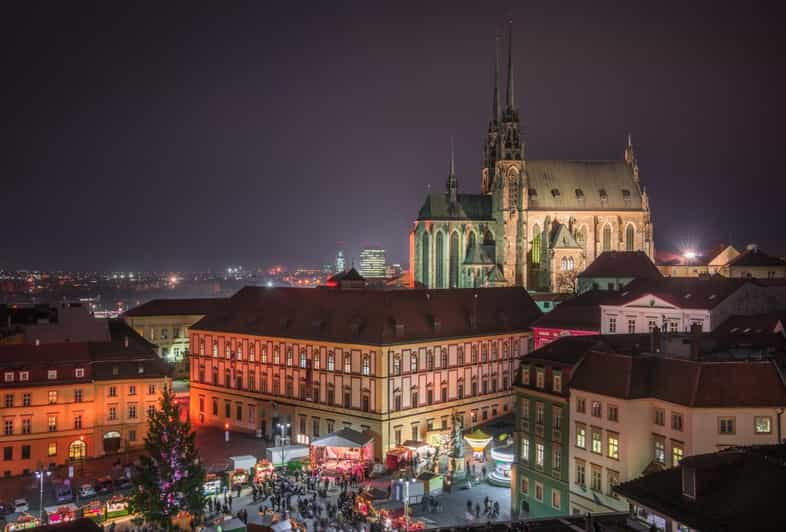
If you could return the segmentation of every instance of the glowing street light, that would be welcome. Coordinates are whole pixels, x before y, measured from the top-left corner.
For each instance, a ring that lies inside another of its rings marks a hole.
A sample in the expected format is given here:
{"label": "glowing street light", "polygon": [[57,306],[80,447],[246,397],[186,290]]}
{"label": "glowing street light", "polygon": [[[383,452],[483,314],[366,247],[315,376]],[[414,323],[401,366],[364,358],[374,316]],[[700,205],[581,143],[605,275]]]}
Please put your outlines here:
{"label": "glowing street light", "polygon": [[40,482],[40,493],[39,516],[39,521],[43,523],[43,516],[42,518],[43,508],[43,493],[44,479],[51,476],[51,471],[40,470],[36,472],[36,476]]}
{"label": "glowing street light", "polygon": [[688,250],[683,253],[684,258],[690,261],[696,259],[697,255],[698,254],[694,251],[692,250]]}
{"label": "glowing street light", "polygon": [[225,430],[225,443],[229,443],[230,439],[229,426],[228,422],[227,424],[226,422],[224,426]]}

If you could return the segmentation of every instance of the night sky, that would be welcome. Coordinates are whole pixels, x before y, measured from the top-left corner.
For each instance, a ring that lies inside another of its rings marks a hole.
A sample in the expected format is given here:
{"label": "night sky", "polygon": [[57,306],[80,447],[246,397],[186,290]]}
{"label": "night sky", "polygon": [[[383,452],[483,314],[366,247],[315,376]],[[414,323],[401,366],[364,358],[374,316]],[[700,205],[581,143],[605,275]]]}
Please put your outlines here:
{"label": "night sky", "polygon": [[749,3],[647,2],[500,2],[356,3],[234,2],[57,2],[5,4],[0,29],[4,60],[0,123],[3,224],[0,267],[128,270],[221,268],[231,264],[255,265],[332,262],[339,240],[352,258],[365,243],[385,246],[392,262],[407,262],[408,233],[428,186],[443,191],[448,168],[449,137],[455,137],[460,192],[479,192],[482,143],[491,109],[494,35],[513,16],[516,97],[531,159],[622,159],[626,131],[631,131],[653,211],[657,248],[755,242],[771,253],[786,254],[782,130],[786,82],[782,22],[775,12]]}

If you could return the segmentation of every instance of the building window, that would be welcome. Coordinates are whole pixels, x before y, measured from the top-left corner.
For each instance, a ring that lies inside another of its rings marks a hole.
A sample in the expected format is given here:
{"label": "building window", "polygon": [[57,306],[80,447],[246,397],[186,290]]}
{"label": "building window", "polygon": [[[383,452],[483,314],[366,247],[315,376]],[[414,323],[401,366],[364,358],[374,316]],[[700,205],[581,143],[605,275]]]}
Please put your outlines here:
{"label": "building window", "polygon": [[416,441],[419,439],[419,431],[418,424],[412,424],[411,427],[411,438]]}
{"label": "building window", "polygon": [[557,393],[562,393],[562,373],[559,371],[553,371],[553,391]]}
{"label": "building window", "polygon": [[241,404],[237,404],[236,407],[236,420],[238,421],[242,421],[242,406]]}
{"label": "building window", "polygon": [[418,363],[417,354],[412,354],[410,357],[410,372],[417,372],[418,368]]}
{"label": "building window", "polygon": [[50,442],[48,445],[48,455],[49,457],[56,456],[57,454],[57,446],[56,442]]}
{"label": "building window", "polygon": [[397,427],[394,431],[394,440],[396,445],[400,445],[402,441],[402,436],[401,429]]}
{"label": "building window", "polygon": [[607,495],[611,497],[617,499],[619,495],[614,491],[614,487],[619,484],[619,480],[620,476],[619,472],[613,470],[607,469]]}
{"label": "building window", "polygon": [[661,464],[665,464],[665,442],[663,438],[655,435],[654,440],[654,461]]}
{"label": "building window", "polygon": [[136,386],[134,385],[130,385],[128,395],[131,396],[135,396],[136,394]]}
{"label": "building window", "polygon": [[57,402],[57,391],[49,391],[48,394],[48,404],[56,404]]}
{"label": "building window", "polygon": [[365,376],[369,376],[370,374],[370,357],[368,356],[364,356],[362,360],[362,375]]}
{"label": "building window", "polygon": [[529,462],[530,454],[530,441],[526,438],[522,438],[521,443],[521,460],[526,463]]}
{"label": "building window", "polygon": [[137,415],[137,408],[135,404],[132,404],[128,405],[128,418],[131,419],[136,419]]}
{"label": "building window", "polygon": [[634,319],[629,319],[627,323],[628,323],[628,333],[633,335],[636,331],[636,320]]}
{"label": "building window", "polygon": [[529,478],[525,476],[522,476],[521,481],[521,490],[522,494],[527,495],[529,495]]}
{"label": "building window", "polygon": [[428,349],[426,356],[426,369],[429,370],[433,370],[434,368],[434,356],[432,351]]}
{"label": "building window", "polygon": [[617,422],[618,420],[618,407],[614,405],[608,405],[607,408],[607,416],[609,421]]}
{"label": "building window", "polygon": [[117,388],[114,386],[110,386],[108,389],[108,396],[111,397],[116,397],[117,395]]}
{"label": "building window", "polygon": [[577,413],[582,413],[582,414],[586,413],[586,402],[584,398],[577,398],[576,401],[576,409]]}
{"label": "building window", "polygon": [[545,411],[544,404],[540,402],[536,402],[536,412],[535,421],[536,425],[543,426],[545,422]]}
{"label": "building window", "polygon": [[31,455],[31,446],[29,445],[22,445],[21,450],[21,458],[24,459],[30,459]]}
{"label": "building window", "polygon": [[4,422],[4,435],[13,435],[13,428],[14,430],[13,423],[13,419],[5,419]]}
{"label": "building window", "polygon": [[411,408],[417,408],[418,406],[418,391],[414,389],[411,393]]}
{"label": "building window", "polygon": [[463,382],[459,382],[457,386],[457,394],[459,399],[463,399],[464,397],[464,386]]}
{"label": "building window", "polygon": [[214,398],[212,400],[212,415],[217,416],[218,416],[218,410],[219,408],[218,403],[218,399]]}
{"label": "building window", "polygon": [[29,418],[23,418],[22,421],[22,434],[30,434],[31,432],[31,419]]}
{"label": "building window", "polygon": [[56,432],[57,430],[57,418],[55,415],[52,415],[48,416],[48,431],[51,432]]}
{"label": "building window", "polygon": [[586,485],[586,463],[582,460],[576,459],[575,464],[575,469],[576,473],[575,478],[575,483],[582,487]]}
{"label": "building window", "polygon": [[656,407],[655,412],[655,419],[654,421],[656,425],[660,426],[664,426],[665,424],[665,410]]}
{"label": "building window", "polygon": [[608,324],[608,329],[609,333],[616,333],[616,317],[611,316],[613,317],[609,317]]}
{"label": "building window", "polygon": [[14,380],[14,372],[5,372],[4,375],[4,381],[7,382],[13,382]]}
{"label": "building window", "polygon": [[442,348],[440,352],[440,364],[441,368],[447,368],[448,366],[448,352],[447,348]]}
{"label": "building window", "polygon": [[318,370],[321,368],[321,358],[320,353],[318,348],[315,348],[312,352],[312,365],[313,369]]}
{"label": "building window", "polygon": [[592,444],[591,451],[596,454],[602,454],[602,449],[601,432],[602,432],[600,428],[592,427],[591,432]]}
{"label": "building window", "polygon": [[543,389],[545,384],[545,374],[544,369],[540,368],[536,368],[536,387],[539,389]]}
{"label": "building window", "polygon": [[312,418],[312,435],[314,438],[318,438],[320,434],[320,419],[318,418]]}
{"label": "building window", "polygon": [[677,467],[684,456],[684,450],[682,444],[678,442],[672,441],[672,467]]}
{"label": "building window", "polygon": [[600,418],[602,417],[602,406],[600,402],[598,401],[592,401],[591,406],[591,414],[593,417]]}
{"label": "building window", "polygon": [[457,365],[461,366],[464,365],[465,361],[464,352],[464,348],[460,345],[457,349]]}
{"label": "building window", "polygon": [[[561,428],[562,408],[558,406],[553,406],[552,413],[552,425],[553,431],[560,432]],[[560,439],[559,437],[554,439]]]}
{"label": "building window", "polygon": [[31,394],[29,393],[23,393],[23,403],[22,401],[23,406],[27,407],[31,406]]}
{"label": "building window", "polygon": [[[154,416],[156,409],[155,405],[152,404],[147,406],[147,417],[150,418]],[[204,410],[204,398],[200,398],[200,411],[203,412]]]}
{"label": "building window", "polygon": [[6,394],[5,397],[5,408],[13,408],[14,404],[14,395],[12,394]]}
{"label": "building window", "polygon": [[111,421],[115,421],[117,418],[117,412],[116,407],[112,406],[111,405],[108,409],[108,420]]}
{"label": "building window", "polygon": [[576,446],[582,449],[586,449],[586,425],[577,423],[576,426]]}
{"label": "building window", "polygon": [[129,430],[128,434],[128,438],[129,442],[135,442],[137,438],[136,430]]}
{"label": "building window", "polygon": [[543,485],[540,481],[536,481],[535,484],[535,499],[540,502],[544,501],[543,500]]}
{"label": "building window", "polygon": [[719,434],[735,434],[736,430],[735,425],[735,417],[723,417],[719,419]]}
{"label": "building window", "polygon": [[48,378],[49,380],[53,380],[57,379],[57,370],[48,370]]}
{"label": "building window", "polygon": [[280,350],[279,346],[275,346],[273,349],[273,364],[276,365],[280,365],[281,361],[280,354]]}
{"label": "building window", "polygon": [[671,426],[673,430],[679,431],[683,431],[683,419],[682,414],[678,413],[672,412],[671,422]]}
{"label": "building window", "polygon": [[602,471],[601,467],[593,464],[591,466],[591,489],[594,491],[601,492],[602,488]]}
{"label": "building window", "polygon": [[78,429],[77,430],[82,428],[82,416],[80,415],[75,415],[74,418],[74,429]]}
{"label": "building window", "polygon": [[523,365],[522,368],[522,384],[526,386],[530,386],[530,366],[528,365]]}
{"label": "building window", "polygon": [[754,420],[754,426],[756,434],[768,434],[772,432],[772,418],[769,416],[756,416]]}
{"label": "building window", "polygon": [[300,368],[301,368],[305,369],[307,366],[307,362],[306,351],[301,349],[299,362]]}
{"label": "building window", "polygon": [[76,368],[75,371],[75,377],[78,378],[83,378],[85,374],[84,369],[85,368]]}
{"label": "building window", "polygon": [[83,394],[81,389],[76,389],[78,390],[74,390],[74,402],[77,403],[81,403],[83,399]]}
{"label": "building window", "polygon": [[545,456],[544,445],[543,443],[536,443],[535,448],[536,452],[535,459],[535,464],[537,468],[543,469]]}
{"label": "building window", "polygon": [[344,373],[351,373],[352,369],[351,368],[351,354],[345,354],[344,357],[344,365],[343,369]]}
{"label": "building window", "polygon": [[292,366],[293,364],[293,353],[291,348],[287,348],[286,353],[286,366]]}
{"label": "building window", "polygon": [[561,446],[554,444],[552,451],[552,471],[555,473],[559,473],[561,470]]}
{"label": "building window", "polygon": [[348,408],[347,409],[351,408],[352,398],[351,390],[347,389],[346,389],[344,393],[344,403],[343,401],[344,408]]}
{"label": "building window", "polygon": [[393,376],[397,376],[401,374],[401,360],[400,356],[397,355],[393,357]]}
{"label": "building window", "polygon": [[617,433],[607,432],[607,457],[618,460],[619,458],[619,437]]}
{"label": "building window", "polygon": [[225,416],[223,416],[227,419],[230,419],[231,417],[231,403],[227,401],[225,403]]}
{"label": "building window", "polygon": [[260,362],[264,364],[268,364],[268,354],[267,347],[268,346],[265,345],[261,346],[260,357]]}
{"label": "building window", "polygon": [[559,490],[552,488],[552,507],[557,510],[561,510],[561,494]]}
{"label": "building window", "polygon": [[335,360],[334,355],[331,351],[328,355],[327,360],[327,370],[330,371],[334,371],[335,367]]}

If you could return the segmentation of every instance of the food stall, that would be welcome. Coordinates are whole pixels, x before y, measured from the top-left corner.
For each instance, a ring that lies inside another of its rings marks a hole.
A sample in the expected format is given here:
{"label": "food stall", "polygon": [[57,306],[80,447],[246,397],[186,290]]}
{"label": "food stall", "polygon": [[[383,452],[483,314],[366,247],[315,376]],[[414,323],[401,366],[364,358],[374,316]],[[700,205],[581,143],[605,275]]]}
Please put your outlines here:
{"label": "food stall", "polygon": [[230,486],[233,488],[238,485],[242,486],[248,484],[249,479],[249,475],[247,470],[243,469],[235,469],[230,475]]}
{"label": "food stall", "polygon": [[26,513],[22,513],[14,522],[6,524],[5,528],[5,532],[15,532],[21,530],[25,530],[35,528],[41,525],[40,520],[32,515]]}
{"label": "food stall", "polygon": [[45,507],[48,518],[48,524],[56,524],[70,522],[77,518],[79,509],[75,504],[70,503],[55,506]]}
{"label": "food stall", "polygon": [[315,467],[319,467],[328,473],[346,474],[344,473],[356,474],[364,478],[366,465],[373,461],[373,447],[374,439],[372,435],[356,431],[349,428],[345,428],[321,438],[315,439],[310,446],[310,463]]}
{"label": "food stall", "polygon": [[407,465],[409,459],[410,451],[403,447],[397,447],[388,451],[386,454],[385,466],[388,471],[393,471],[398,469]]}
{"label": "food stall", "polygon": [[203,485],[203,489],[204,495],[214,495],[222,493],[222,479],[218,475],[211,473],[207,473],[205,481]]}
{"label": "food stall", "polygon": [[128,499],[120,495],[116,495],[107,500],[106,505],[106,518],[110,519],[129,515]]}
{"label": "food stall", "polygon": [[82,507],[82,513],[84,517],[96,520],[100,520],[104,515],[105,505],[101,500],[95,499],[90,501]]}
{"label": "food stall", "polygon": [[273,473],[275,469],[272,463],[265,459],[261,459],[255,464],[254,471],[254,483],[261,483],[268,479]]}
{"label": "food stall", "polygon": [[489,483],[503,487],[509,487],[511,484],[511,470],[514,459],[513,445],[506,445],[508,446],[492,448],[490,454],[495,463],[495,468],[487,474]]}
{"label": "food stall", "polygon": [[388,492],[375,487],[359,492],[355,499],[355,510],[372,522],[376,522],[380,520],[379,509],[379,505],[384,501],[388,500]]}

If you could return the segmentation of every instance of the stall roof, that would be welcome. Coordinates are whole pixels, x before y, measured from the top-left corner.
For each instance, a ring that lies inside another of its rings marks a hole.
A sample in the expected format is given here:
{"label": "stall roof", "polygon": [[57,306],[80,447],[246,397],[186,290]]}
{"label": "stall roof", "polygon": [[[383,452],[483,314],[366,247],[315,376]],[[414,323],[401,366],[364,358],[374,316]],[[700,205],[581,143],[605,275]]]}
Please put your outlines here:
{"label": "stall roof", "polygon": [[402,446],[405,447],[412,449],[418,449],[422,447],[427,447],[428,443],[422,441],[414,440],[407,440],[403,442]]}
{"label": "stall roof", "polygon": [[329,434],[324,437],[314,440],[310,445],[320,447],[332,447],[355,448],[364,446],[373,440],[373,436],[368,434],[359,432],[349,428],[344,428],[336,432]]}

